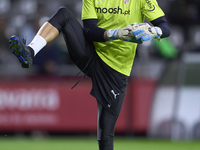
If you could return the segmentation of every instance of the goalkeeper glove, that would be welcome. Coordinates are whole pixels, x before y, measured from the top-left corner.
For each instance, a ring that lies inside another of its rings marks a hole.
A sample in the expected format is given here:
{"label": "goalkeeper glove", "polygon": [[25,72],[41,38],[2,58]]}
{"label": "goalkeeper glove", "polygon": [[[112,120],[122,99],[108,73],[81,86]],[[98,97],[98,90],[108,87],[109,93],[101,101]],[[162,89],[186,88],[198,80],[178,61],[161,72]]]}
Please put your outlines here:
{"label": "goalkeeper glove", "polygon": [[118,39],[126,41],[130,40],[133,36],[132,33],[131,25],[129,25],[123,28],[117,29],[111,29],[107,31],[107,36],[109,40],[116,40]]}
{"label": "goalkeeper glove", "polygon": [[107,36],[109,39],[110,40],[114,40],[119,39],[125,41],[137,43],[141,44],[142,42],[142,40],[140,39],[136,39],[132,32],[133,32],[132,27],[132,25],[129,25],[123,28],[117,29],[111,29],[107,31]]}
{"label": "goalkeeper glove", "polygon": [[162,34],[162,31],[159,27],[155,27],[151,26],[147,23],[135,23],[133,24],[132,25],[132,31],[134,32],[132,32],[135,37],[137,40],[140,39],[143,41],[147,41],[153,39],[153,38],[157,38],[159,41]]}

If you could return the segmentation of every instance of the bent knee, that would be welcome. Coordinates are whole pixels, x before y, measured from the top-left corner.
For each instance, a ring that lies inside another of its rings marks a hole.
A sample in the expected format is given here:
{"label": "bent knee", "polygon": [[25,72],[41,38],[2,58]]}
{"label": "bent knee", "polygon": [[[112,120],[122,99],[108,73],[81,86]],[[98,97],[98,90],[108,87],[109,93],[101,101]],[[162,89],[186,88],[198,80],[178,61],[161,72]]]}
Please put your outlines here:
{"label": "bent knee", "polygon": [[58,9],[58,13],[61,13],[63,15],[69,15],[67,16],[72,15],[72,12],[64,6],[62,6]]}

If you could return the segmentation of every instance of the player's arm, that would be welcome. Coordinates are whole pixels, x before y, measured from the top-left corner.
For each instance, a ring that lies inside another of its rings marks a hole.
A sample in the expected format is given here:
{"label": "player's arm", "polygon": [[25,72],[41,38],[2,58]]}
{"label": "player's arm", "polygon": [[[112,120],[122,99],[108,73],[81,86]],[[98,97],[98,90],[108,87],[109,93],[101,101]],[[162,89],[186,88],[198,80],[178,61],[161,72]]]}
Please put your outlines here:
{"label": "player's arm", "polygon": [[103,29],[98,27],[97,24],[98,20],[96,19],[86,19],[84,20],[83,21],[84,32],[86,37],[86,38],[92,41],[97,42],[104,42],[109,40],[108,36],[107,35],[107,30]]}
{"label": "player's arm", "polygon": [[[115,29],[106,30],[98,27],[97,24],[98,20],[96,19],[85,19],[84,21],[83,19],[83,24],[85,36],[88,39],[95,42],[103,42],[111,40],[115,40],[120,39],[120,40],[129,41],[134,42],[131,41],[133,36],[132,32],[132,28],[131,25],[127,25],[127,26],[123,28]],[[142,43],[141,42],[140,38],[139,40],[135,40],[133,41],[135,42],[140,43]]]}
{"label": "player's arm", "polygon": [[92,41],[97,42],[105,42],[106,40],[104,36],[104,35],[106,31],[107,30],[97,27],[97,24],[98,20],[96,19],[86,19],[84,20],[83,21],[84,32],[86,37],[86,38]]}
{"label": "player's arm", "polygon": [[134,28],[133,31],[133,35],[134,35],[136,39],[141,39],[142,42],[152,40],[154,38],[158,39],[159,41],[162,37],[163,38],[170,36],[171,32],[171,30],[164,16],[160,17],[151,21],[151,22],[153,25],[154,26],[147,24],[149,23],[136,23],[132,24],[133,28]]}
{"label": "player's arm", "polygon": [[171,33],[171,29],[165,17],[166,16],[161,16],[163,17],[160,17],[150,22],[153,24],[153,25],[160,28],[162,32],[161,38],[169,37]]}
{"label": "player's arm", "polygon": [[157,0],[151,0],[151,2],[144,0],[140,0],[142,5],[141,6],[141,12],[145,17],[145,18],[153,24],[153,26],[146,23],[139,26],[139,27],[141,30],[135,32],[134,35],[137,37],[141,37],[143,41],[147,41],[152,39],[155,38],[159,39],[162,38],[170,36],[171,30],[165,18],[165,15],[161,8],[159,6],[157,2]]}
{"label": "player's arm", "polygon": [[128,41],[130,40],[130,36],[132,36],[132,30],[129,25],[123,28],[115,29],[106,30],[98,27],[97,24],[98,20],[96,19],[86,19],[82,21],[84,22],[83,23],[84,31],[86,38],[92,41],[97,42],[103,42],[111,40],[115,40],[119,39],[121,40]]}

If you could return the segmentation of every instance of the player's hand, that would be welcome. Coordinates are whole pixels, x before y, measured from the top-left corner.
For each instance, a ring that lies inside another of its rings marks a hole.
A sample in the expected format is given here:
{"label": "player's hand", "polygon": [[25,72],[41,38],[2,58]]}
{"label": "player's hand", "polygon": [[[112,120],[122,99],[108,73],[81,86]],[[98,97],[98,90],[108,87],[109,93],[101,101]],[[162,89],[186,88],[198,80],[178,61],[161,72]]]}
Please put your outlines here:
{"label": "player's hand", "polygon": [[132,32],[136,40],[137,40],[141,39],[142,43],[144,41],[152,40],[150,39],[157,38],[159,41],[162,34],[162,30],[158,27],[155,27],[151,26],[147,23],[133,23],[135,24],[131,24],[132,30]]}
{"label": "player's hand", "polygon": [[123,28],[117,29],[111,29],[107,31],[107,36],[109,40],[114,40],[118,39],[126,41],[129,41],[133,36],[132,32],[132,28],[131,25],[129,25]]}

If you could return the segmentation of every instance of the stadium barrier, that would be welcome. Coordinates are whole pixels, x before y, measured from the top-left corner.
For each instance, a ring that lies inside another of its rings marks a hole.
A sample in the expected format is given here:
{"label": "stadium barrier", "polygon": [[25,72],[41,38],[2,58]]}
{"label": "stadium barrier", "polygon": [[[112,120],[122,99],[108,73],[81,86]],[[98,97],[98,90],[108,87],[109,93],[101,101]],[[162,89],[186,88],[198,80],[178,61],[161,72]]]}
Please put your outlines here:
{"label": "stadium barrier", "polygon": [[[37,131],[54,132],[87,133],[96,133],[97,119],[97,112],[96,99],[89,94],[91,88],[91,81],[87,77],[83,80],[72,90],[71,88],[79,79],[72,77],[30,77],[26,79],[4,80],[0,80],[0,132],[28,132]],[[137,79],[130,79],[122,110],[116,125],[116,133],[134,133],[143,134],[147,132],[151,103],[156,82]]]}

